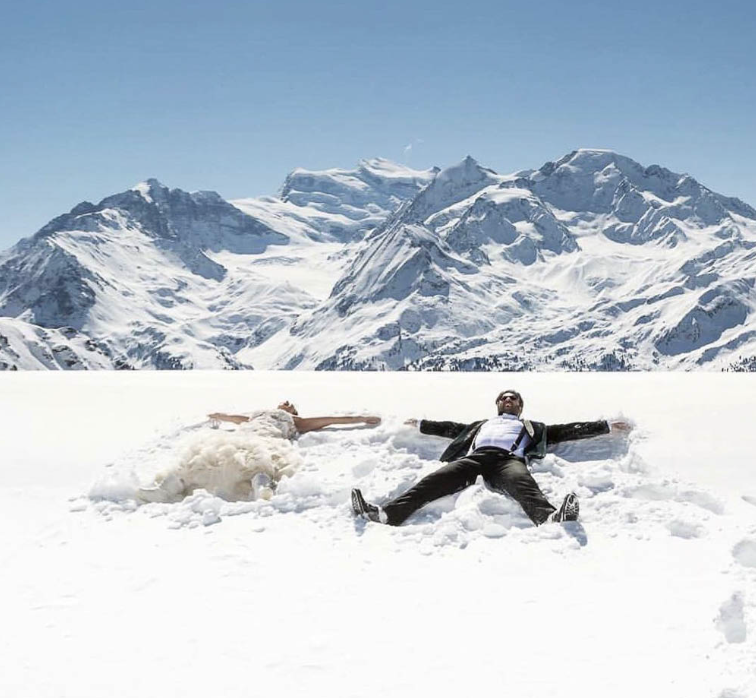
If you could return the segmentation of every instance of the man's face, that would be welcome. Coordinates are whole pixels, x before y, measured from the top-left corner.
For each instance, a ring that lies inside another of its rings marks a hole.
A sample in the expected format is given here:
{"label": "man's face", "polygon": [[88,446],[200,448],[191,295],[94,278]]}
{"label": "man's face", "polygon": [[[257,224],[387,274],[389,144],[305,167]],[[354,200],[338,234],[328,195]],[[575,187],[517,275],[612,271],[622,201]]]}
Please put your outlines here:
{"label": "man's face", "polygon": [[503,391],[497,398],[496,402],[498,414],[509,414],[519,416],[522,410],[522,401],[518,394],[511,391]]}

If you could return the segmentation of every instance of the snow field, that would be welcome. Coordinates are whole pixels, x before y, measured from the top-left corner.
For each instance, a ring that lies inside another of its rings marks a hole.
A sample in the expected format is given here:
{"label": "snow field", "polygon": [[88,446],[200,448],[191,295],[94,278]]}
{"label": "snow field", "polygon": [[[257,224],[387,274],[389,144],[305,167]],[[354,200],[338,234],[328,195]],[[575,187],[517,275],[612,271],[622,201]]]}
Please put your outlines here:
{"label": "snow field", "polygon": [[[0,646],[8,667],[0,676],[0,693],[9,696],[247,695],[259,692],[293,695],[357,696],[378,691],[399,696],[495,690],[525,697],[549,694],[754,697],[756,634],[756,476],[743,465],[753,440],[745,425],[752,393],[746,377],[692,376],[273,374],[91,374],[80,377],[27,374],[5,382],[0,401],[7,437],[0,501],[3,529],[2,613],[9,629]],[[445,441],[421,435],[401,423],[407,416],[472,420],[493,412],[493,395],[507,385],[523,390],[528,415],[551,422],[624,414],[638,423],[629,440],[606,437],[564,445],[534,468],[535,477],[553,502],[573,488],[581,498],[581,524],[533,528],[516,505],[478,483],[461,494],[433,503],[397,529],[354,520],[349,510],[348,490],[357,485],[374,502],[392,496],[435,468]],[[377,429],[341,428],[304,435],[294,443],[302,464],[269,501],[229,502],[200,491],[180,503],[136,506],[132,492],[175,459],[184,445],[213,432],[200,419],[205,410],[268,407],[285,398],[296,399],[303,415],[343,412],[379,413],[385,420]],[[710,423],[721,424],[720,409],[741,438],[717,442],[718,469],[696,458]]]}

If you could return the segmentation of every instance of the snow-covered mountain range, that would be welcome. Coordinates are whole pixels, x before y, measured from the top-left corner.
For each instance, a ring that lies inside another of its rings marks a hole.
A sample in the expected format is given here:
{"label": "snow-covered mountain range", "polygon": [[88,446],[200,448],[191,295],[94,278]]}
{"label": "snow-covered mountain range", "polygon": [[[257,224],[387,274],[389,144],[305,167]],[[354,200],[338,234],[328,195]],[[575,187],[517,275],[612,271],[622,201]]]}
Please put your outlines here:
{"label": "snow-covered mountain range", "polygon": [[214,192],[185,193],[152,179],[95,204],[82,202],[0,256],[0,367],[8,369],[58,368],[223,368],[469,370],[571,369],[576,370],[692,369],[745,370],[756,368],[756,210],[741,201],[712,192],[692,178],[655,165],[647,167],[609,150],[578,150],[536,169],[502,176],[469,158],[444,170],[417,171],[379,159],[361,162],[355,170],[293,171],[277,196],[227,201]]}

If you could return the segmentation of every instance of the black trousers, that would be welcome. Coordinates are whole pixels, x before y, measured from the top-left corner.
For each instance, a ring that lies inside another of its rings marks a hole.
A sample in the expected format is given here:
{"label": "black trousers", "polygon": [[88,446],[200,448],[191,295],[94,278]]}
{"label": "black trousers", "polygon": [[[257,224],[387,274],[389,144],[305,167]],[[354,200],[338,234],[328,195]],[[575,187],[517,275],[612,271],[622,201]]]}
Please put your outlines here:
{"label": "black trousers", "polygon": [[547,500],[522,460],[501,449],[482,449],[460,459],[451,462],[422,479],[414,487],[382,506],[390,525],[398,525],[405,521],[410,515],[426,504],[447,495],[455,494],[473,484],[480,474],[491,489],[510,496],[518,502],[535,525],[541,525],[555,509]]}

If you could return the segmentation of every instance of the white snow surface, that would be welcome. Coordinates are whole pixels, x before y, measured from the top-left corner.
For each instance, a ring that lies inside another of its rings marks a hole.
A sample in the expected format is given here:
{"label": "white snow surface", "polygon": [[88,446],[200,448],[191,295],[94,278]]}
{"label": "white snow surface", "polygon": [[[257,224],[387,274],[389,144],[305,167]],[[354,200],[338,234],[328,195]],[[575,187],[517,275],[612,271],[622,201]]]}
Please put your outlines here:
{"label": "white snow surface", "polygon": [[[744,374],[592,374],[217,372],[48,372],[0,374],[0,415],[4,429],[0,507],[2,572],[0,695],[10,698],[245,695],[410,696],[484,692],[516,696],[753,698],[756,694],[756,433],[751,426],[756,379]],[[629,437],[607,436],[562,446],[534,467],[534,475],[553,502],[572,489],[581,497],[581,523],[533,527],[514,503],[477,483],[458,495],[437,501],[397,528],[355,521],[349,509],[349,489],[358,485],[369,499],[380,503],[432,471],[446,442],[402,425],[407,417],[469,421],[494,414],[494,396],[509,386],[525,396],[527,417],[552,423],[622,416],[636,425]],[[380,414],[379,428],[343,427],[303,435],[292,444],[301,464],[268,501],[231,502],[198,491],[179,503],[136,506],[134,489],[177,461],[187,443],[217,436],[204,419],[208,411],[242,412],[273,407],[282,399],[294,400],[304,416],[344,413]]]}

